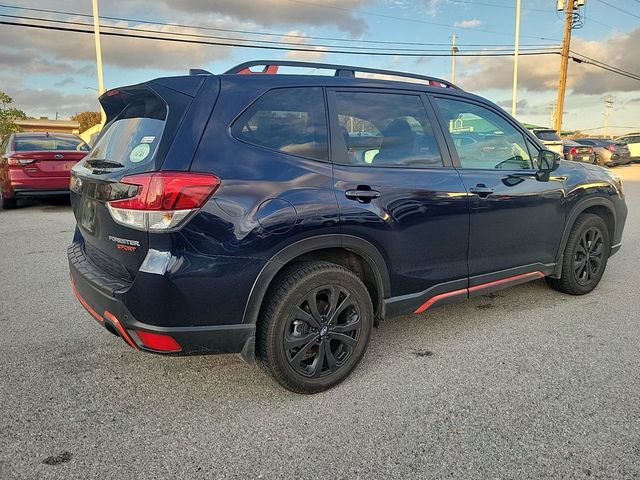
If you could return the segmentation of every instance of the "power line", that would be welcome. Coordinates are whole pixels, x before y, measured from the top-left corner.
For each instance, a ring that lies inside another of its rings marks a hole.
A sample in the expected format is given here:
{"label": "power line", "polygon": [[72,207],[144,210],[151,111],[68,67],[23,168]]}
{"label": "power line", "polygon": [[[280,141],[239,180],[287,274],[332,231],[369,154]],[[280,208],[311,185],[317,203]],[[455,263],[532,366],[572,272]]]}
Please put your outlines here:
{"label": "power line", "polygon": [[[467,26],[461,26],[455,27],[449,24],[428,21],[422,19],[402,17],[379,13],[359,10],[354,10],[334,5],[326,5],[314,3],[309,1],[297,0],[288,0],[289,2],[321,8],[331,9],[335,10],[363,15],[371,16],[409,22],[445,27],[451,29],[456,28],[500,35],[512,36],[512,33],[483,29]],[[520,35],[523,37],[531,38],[554,41],[558,41],[560,40],[550,38],[525,35]]]}
{"label": "power line", "polygon": [[[407,52],[402,52],[398,53],[390,52],[352,51],[346,50],[319,50],[311,48],[277,46],[273,45],[251,45],[227,42],[212,41],[178,38],[156,37],[117,32],[101,32],[102,35],[163,41],[182,43],[258,49],[289,51],[333,53],[337,54],[358,55],[381,56],[422,57],[447,57],[451,56],[451,52],[434,53],[422,52],[411,53]],[[60,31],[77,33],[94,34],[93,30],[87,30],[79,28],[64,27],[0,20],[0,25],[7,25],[55,31]],[[482,51],[479,53],[471,53],[467,52],[457,53],[458,56],[481,57],[493,57],[510,56],[514,53],[503,51]],[[557,54],[557,51],[528,51],[520,54],[523,55],[544,55]]]}
{"label": "power line", "polygon": [[[162,26],[167,26],[200,30],[245,34],[249,35],[274,37],[275,36],[304,39],[336,41],[346,43],[362,43],[383,44],[408,45],[448,46],[448,43],[401,42],[377,40],[343,39],[345,38],[316,36],[299,35],[287,33],[260,32],[236,29],[228,29],[185,24],[171,23],[129,18],[109,16],[101,15],[101,19],[138,23]],[[41,8],[26,7],[6,4],[0,4],[0,8],[4,8],[44,13],[49,13],[57,15],[77,16],[89,18],[93,15],[83,13]],[[467,46],[509,46],[509,44],[467,44]]]}
{"label": "power line", "polygon": [[637,15],[631,12],[627,11],[612,4],[604,0],[597,0],[601,3],[621,12],[629,15],[636,18],[640,19],[640,16]]}
{"label": "power line", "polygon": [[[129,31],[149,33],[164,35],[176,35],[193,38],[206,38],[220,40],[246,42],[252,42],[277,45],[287,45],[300,46],[300,43],[280,41],[248,39],[231,37],[216,36],[197,34],[178,32],[172,32],[142,28],[127,27],[101,24],[101,28],[106,28],[125,31]],[[57,20],[38,17],[3,14],[0,14],[0,17],[10,18],[22,20],[32,20],[53,23],[81,26],[91,26],[89,24],[75,21]],[[446,51],[446,49],[428,49],[406,48],[378,47],[366,47],[353,45],[348,48],[372,51],[422,52],[431,52]],[[319,44],[302,44],[303,46],[321,49],[330,48],[335,48],[335,45]],[[526,50],[538,50],[558,47],[533,47],[529,46]],[[498,51],[497,49],[491,51]]]}
{"label": "power line", "polygon": [[604,62],[590,57],[575,51],[571,50],[570,52],[574,54],[571,58],[575,61],[579,63],[584,63],[593,65],[629,78],[635,79],[640,81],[640,75],[627,71]]}

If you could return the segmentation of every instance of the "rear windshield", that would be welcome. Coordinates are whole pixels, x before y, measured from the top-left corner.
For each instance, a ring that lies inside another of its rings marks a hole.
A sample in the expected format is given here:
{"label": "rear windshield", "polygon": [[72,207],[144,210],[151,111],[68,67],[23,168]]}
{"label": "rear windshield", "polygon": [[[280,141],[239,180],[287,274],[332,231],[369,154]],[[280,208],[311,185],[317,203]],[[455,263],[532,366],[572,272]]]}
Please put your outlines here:
{"label": "rear windshield", "polygon": [[49,136],[37,137],[15,137],[14,142],[14,148],[16,152],[25,151],[88,151],[91,149],[80,139],[50,135]]}
{"label": "rear windshield", "polygon": [[166,107],[161,101],[142,98],[129,104],[101,135],[86,158],[89,160],[94,159],[115,161],[129,167],[140,166],[151,162],[154,158],[164,129],[166,113]]}
{"label": "rear windshield", "polygon": [[560,138],[555,131],[550,130],[548,131],[536,131],[534,132],[537,137],[541,140],[546,141],[558,141],[562,140]]}

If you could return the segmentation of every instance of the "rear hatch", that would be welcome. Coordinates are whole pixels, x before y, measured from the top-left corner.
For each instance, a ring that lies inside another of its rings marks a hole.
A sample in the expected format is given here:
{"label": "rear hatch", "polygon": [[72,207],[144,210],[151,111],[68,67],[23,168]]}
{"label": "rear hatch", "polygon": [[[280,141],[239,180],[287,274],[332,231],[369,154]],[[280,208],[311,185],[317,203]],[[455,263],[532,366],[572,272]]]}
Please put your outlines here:
{"label": "rear hatch", "polygon": [[561,138],[558,135],[556,131],[550,129],[548,130],[534,130],[534,134],[538,137],[545,146],[549,150],[562,154],[563,152],[563,146]]}
{"label": "rear hatch", "polygon": [[[79,231],[84,241],[85,254],[94,264],[107,273],[124,280],[132,280],[142,264],[149,247],[149,233],[144,229],[133,228],[116,221],[109,202],[135,197],[142,187],[132,184],[126,177],[148,174],[159,171],[171,154],[174,140],[200,86],[204,79],[192,77],[177,77],[173,79],[161,79],[143,84],[111,90],[101,97],[100,101],[107,115],[107,122],[88,155],[72,168],[71,189],[72,206]],[[181,163],[172,162],[172,169],[188,170],[192,157],[187,150]],[[185,80],[176,83],[176,78]],[[125,215],[132,210],[123,210]]]}
{"label": "rear hatch", "polygon": [[630,157],[630,151],[628,145],[625,143],[615,143],[615,148],[614,153],[617,153],[620,157],[625,158]]}

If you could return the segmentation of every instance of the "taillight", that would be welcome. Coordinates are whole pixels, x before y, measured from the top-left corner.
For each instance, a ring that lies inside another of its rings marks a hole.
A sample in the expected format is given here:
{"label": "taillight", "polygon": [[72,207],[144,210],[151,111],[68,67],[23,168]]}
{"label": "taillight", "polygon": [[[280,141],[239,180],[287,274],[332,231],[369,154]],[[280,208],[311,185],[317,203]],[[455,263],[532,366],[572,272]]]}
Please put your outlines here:
{"label": "taillight", "polygon": [[606,147],[607,149],[608,150],[612,152],[616,152],[617,148],[615,144],[611,144]]}
{"label": "taillight", "polygon": [[589,154],[593,154],[594,150],[593,151],[593,147],[589,147],[589,148],[588,150]]}
{"label": "taillight", "polygon": [[167,231],[179,228],[191,214],[203,206],[208,199],[220,185],[220,179],[215,175],[203,173],[177,172],[157,172],[126,176],[120,182],[121,184],[137,186],[137,190],[132,197],[107,202],[107,206],[112,217],[117,223],[140,230],[151,231]]}
{"label": "taillight", "polygon": [[571,154],[577,154],[577,148],[575,147],[571,147],[568,153]]}
{"label": "taillight", "polygon": [[13,158],[12,158],[10,156],[7,161],[8,165],[13,166],[22,166],[30,164],[36,162],[36,159]]}

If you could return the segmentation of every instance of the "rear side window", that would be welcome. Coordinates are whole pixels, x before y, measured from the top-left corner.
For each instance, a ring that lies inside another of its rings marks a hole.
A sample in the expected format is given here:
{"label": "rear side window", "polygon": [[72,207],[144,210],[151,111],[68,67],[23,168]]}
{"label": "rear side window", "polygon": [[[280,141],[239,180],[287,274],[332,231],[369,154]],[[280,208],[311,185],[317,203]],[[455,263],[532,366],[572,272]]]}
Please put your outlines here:
{"label": "rear side window", "polygon": [[48,136],[20,136],[14,138],[14,148],[16,152],[25,151],[89,151],[89,147],[79,138],[50,135]]}
{"label": "rear side window", "polygon": [[149,163],[154,157],[164,129],[166,113],[166,105],[158,98],[148,97],[132,101],[108,127],[101,135],[88,156],[87,160],[95,159],[115,161],[129,167],[141,165]]}
{"label": "rear side window", "polygon": [[246,110],[234,123],[232,127],[232,133],[235,138],[248,143],[289,154],[321,160],[328,160],[327,130],[324,100],[322,89],[318,87],[309,88],[287,88],[271,90],[265,94]]}
{"label": "rear side window", "polygon": [[343,138],[346,154],[339,155],[335,160],[357,165],[413,167],[418,168],[442,167],[443,163],[432,127],[421,99],[418,95],[372,92],[335,92],[335,105],[338,123]]}

